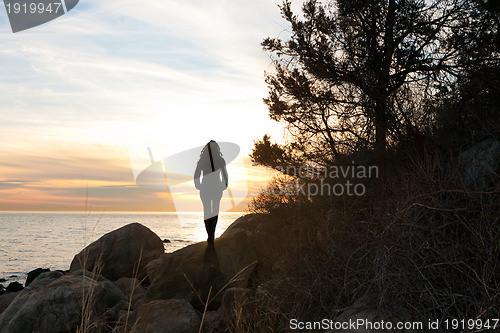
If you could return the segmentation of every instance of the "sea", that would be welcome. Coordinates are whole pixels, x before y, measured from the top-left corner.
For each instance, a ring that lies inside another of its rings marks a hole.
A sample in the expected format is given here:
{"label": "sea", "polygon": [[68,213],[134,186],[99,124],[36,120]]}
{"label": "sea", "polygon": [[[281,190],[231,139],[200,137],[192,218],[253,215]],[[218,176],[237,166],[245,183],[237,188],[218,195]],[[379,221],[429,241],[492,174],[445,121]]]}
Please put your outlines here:
{"label": "sea", "polygon": [[[53,270],[67,270],[74,256],[85,247],[105,234],[130,223],[138,222],[152,230],[163,240],[169,240],[164,242],[165,252],[172,252],[194,243],[206,240],[207,236],[204,225],[202,213],[128,213],[44,212],[0,212],[0,284],[6,287],[10,282],[16,281],[25,284],[27,273],[36,268],[47,268]],[[227,213],[220,213],[216,231],[216,237],[220,236],[230,224],[245,213]]]}

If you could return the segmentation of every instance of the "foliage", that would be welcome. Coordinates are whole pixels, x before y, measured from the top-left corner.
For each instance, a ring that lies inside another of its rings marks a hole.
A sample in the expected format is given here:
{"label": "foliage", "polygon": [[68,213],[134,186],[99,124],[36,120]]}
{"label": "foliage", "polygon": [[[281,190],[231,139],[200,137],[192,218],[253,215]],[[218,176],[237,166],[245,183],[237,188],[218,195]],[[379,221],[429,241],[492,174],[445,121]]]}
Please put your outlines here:
{"label": "foliage", "polygon": [[[267,38],[261,45],[271,54],[276,71],[265,75],[270,94],[265,99],[271,118],[285,124],[291,135],[290,145],[294,148],[288,151],[288,159],[295,154],[305,161],[327,165],[343,155],[374,148],[379,153],[396,144],[410,133],[424,133],[436,126],[436,111],[448,101],[467,100],[466,88],[474,79],[474,73],[484,73],[498,65],[498,9],[487,2],[460,0],[435,0],[431,1],[413,0],[338,0],[325,3],[309,0],[303,6],[301,15],[295,14],[290,1],[285,1],[280,8],[283,16],[290,26],[289,39]],[[256,145],[254,152],[255,162],[261,163],[259,149],[264,147]],[[270,165],[262,160],[262,165]]]}
{"label": "foliage", "polygon": [[430,319],[497,318],[500,314],[497,304],[500,300],[498,261],[500,257],[500,186],[484,191],[471,191],[457,181],[456,152],[465,146],[488,137],[500,137],[500,6],[497,1],[477,0],[335,0],[324,3],[312,0],[305,3],[300,14],[293,13],[291,2],[285,1],[280,8],[290,27],[288,39],[267,38],[262,45],[272,56],[276,71],[265,76],[270,92],[265,101],[272,119],[284,122],[292,140],[283,146],[272,143],[268,135],[256,142],[252,156],[253,162],[282,171],[278,166],[326,166],[385,160],[385,176],[368,182],[366,196],[331,196],[277,195],[276,188],[314,182],[318,179],[294,178],[288,173],[274,179],[253,201],[253,211],[268,213],[271,219],[288,220],[287,237],[268,246],[269,273],[263,281],[256,280],[258,293],[246,302],[248,311],[238,325],[246,329],[287,330],[291,318],[313,321],[323,318],[338,318],[342,312],[356,304],[372,309],[381,318],[426,322]]}
{"label": "foliage", "polygon": [[368,309],[384,320],[420,321],[471,318],[480,319],[497,318],[500,314],[497,304],[500,300],[500,272],[497,267],[500,256],[500,187],[487,192],[465,190],[459,183],[452,181],[453,170],[446,169],[446,156],[435,154],[416,161],[413,165],[400,169],[391,180],[380,179],[375,190],[362,197],[345,197],[329,198],[332,202],[316,201],[285,205],[286,209],[276,210],[269,206],[271,220],[281,219],[287,221],[287,231],[272,244],[261,244],[260,248],[267,249],[266,256],[271,273],[262,281],[256,281],[258,292],[244,303],[249,306],[239,325],[247,328],[266,327],[268,331],[279,331],[288,328],[290,318],[313,321],[325,318],[337,319],[345,310],[357,305]]}

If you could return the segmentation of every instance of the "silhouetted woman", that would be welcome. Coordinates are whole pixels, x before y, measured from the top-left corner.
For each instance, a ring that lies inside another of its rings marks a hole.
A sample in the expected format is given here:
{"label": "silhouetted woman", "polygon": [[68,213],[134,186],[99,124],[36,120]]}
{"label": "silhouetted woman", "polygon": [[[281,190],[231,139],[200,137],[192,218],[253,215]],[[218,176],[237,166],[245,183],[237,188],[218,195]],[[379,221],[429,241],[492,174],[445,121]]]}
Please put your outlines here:
{"label": "silhouetted woman", "polygon": [[215,141],[211,140],[203,149],[195,171],[194,180],[195,187],[200,191],[200,197],[202,201],[204,209],[204,220],[206,229],[208,236],[208,242],[213,244],[215,231],[218,218],[220,202],[223,191],[228,187],[228,176],[225,161],[222,156],[219,145]]}

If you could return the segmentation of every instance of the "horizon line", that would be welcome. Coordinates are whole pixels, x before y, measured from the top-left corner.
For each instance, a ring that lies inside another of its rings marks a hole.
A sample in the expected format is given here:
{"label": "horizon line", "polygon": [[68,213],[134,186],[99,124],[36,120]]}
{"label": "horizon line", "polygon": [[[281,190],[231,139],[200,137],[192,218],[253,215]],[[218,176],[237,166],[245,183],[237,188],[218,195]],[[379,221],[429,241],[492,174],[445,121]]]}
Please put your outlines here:
{"label": "horizon line", "polygon": [[[118,213],[141,214],[203,214],[203,211],[189,212],[191,211],[96,211],[88,212],[76,210],[0,210],[0,214],[5,213],[80,213],[88,215],[95,214],[100,214],[111,213],[109,214]],[[252,212],[246,211],[227,211],[225,212],[220,212],[219,215],[228,214],[249,214]]]}

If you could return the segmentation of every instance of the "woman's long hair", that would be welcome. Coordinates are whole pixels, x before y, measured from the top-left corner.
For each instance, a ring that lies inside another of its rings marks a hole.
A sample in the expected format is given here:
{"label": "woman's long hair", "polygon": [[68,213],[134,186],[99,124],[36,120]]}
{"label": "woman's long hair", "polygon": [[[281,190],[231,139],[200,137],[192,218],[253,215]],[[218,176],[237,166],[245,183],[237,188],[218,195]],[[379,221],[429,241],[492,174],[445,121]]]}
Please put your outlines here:
{"label": "woman's long hair", "polygon": [[[224,164],[225,166],[225,161],[221,152],[220,147],[217,143],[216,141],[212,140],[206,144],[202,150],[200,154],[200,159],[199,157],[198,165],[203,161],[207,161],[208,165],[210,165],[210,163],[209,144],[212,149],[211,150],[211,151],[214,164],[214,168],[215,170],[220,169]],[[213,148],[215,145],[216,149],[214,150]]]}

